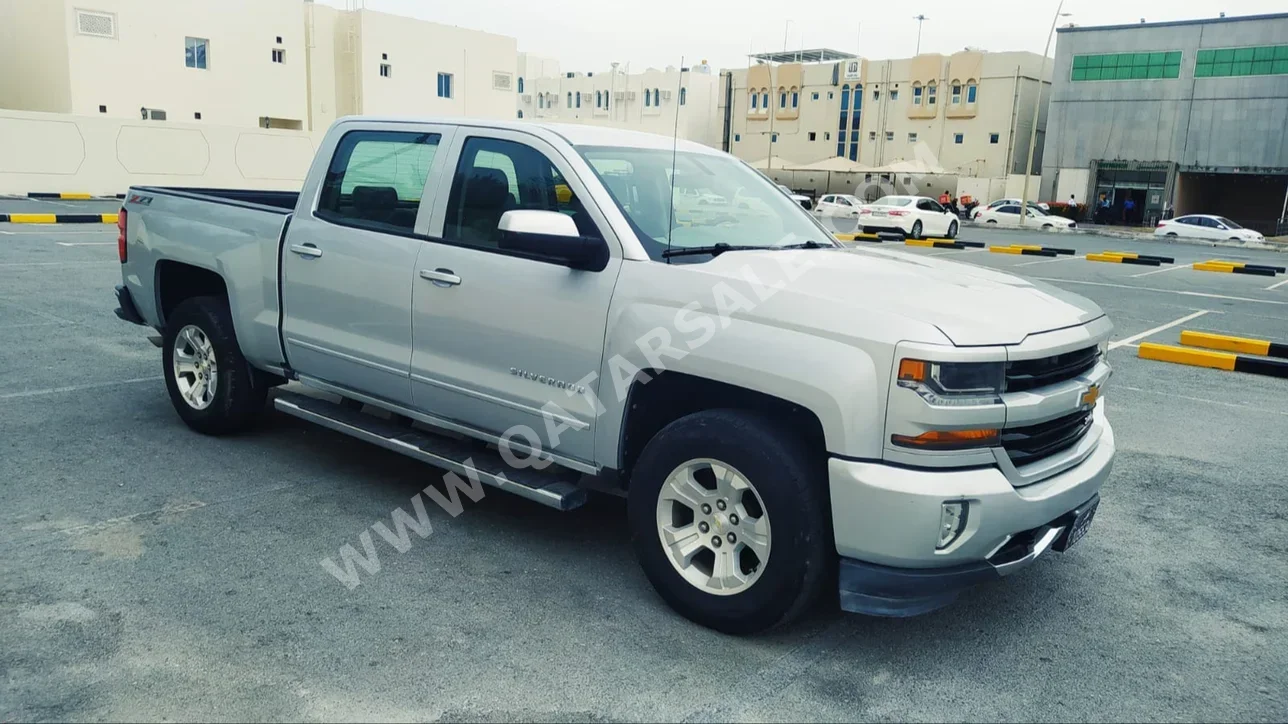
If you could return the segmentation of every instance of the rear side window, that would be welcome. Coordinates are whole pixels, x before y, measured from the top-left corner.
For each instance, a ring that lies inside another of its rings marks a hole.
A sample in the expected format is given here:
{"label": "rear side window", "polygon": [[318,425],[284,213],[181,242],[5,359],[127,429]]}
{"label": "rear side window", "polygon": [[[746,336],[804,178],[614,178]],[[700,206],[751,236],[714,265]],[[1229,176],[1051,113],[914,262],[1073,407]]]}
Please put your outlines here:
{"label": "rear side window", "polygon": [[376,131],[355,131],[347,134],[339,142],[324,181],[317,212],[318,216],[331,222],[380,230],[409,232],[413,230],[419,205],[440,139],[440,134]]}
{"label": "rear side window", "polygon": [[1014,205],[1006,205],[1008,206],[1003,206],[996,210],[999,213],[1019,215],[1019,207]]}
{"label": "rear side window", "polygon": [[573,217],[582,236],[599,237],[599,232],[580,201],[557,169],[542,152],[519,142],[472,136],[465,142],[451,188],[443,234],[445,240],[488,249],[498,249],[501,237],[498,227],[502,215],[508,210],[543,210],[560,212]]}

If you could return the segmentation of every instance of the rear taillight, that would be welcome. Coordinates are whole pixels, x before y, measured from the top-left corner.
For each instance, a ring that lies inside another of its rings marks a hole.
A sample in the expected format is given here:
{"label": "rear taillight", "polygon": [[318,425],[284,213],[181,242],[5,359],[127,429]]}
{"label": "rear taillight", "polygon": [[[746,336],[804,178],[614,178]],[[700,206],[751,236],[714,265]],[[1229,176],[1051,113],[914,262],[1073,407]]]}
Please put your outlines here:
{"label": "rear taillight", "polygon": [[118,247],[118,255],[120,263],[126,263],[127,259],[126,231],[127,225],[127,211],[122,207],[119,212],[117,221],[118,235],[117,243]]}
{"label": "rear taillight", "polygon": [[904,210],[891,210],[889,213],[890,216],[896,216],[900,217],[905,216],[909,214],[909,212]]}

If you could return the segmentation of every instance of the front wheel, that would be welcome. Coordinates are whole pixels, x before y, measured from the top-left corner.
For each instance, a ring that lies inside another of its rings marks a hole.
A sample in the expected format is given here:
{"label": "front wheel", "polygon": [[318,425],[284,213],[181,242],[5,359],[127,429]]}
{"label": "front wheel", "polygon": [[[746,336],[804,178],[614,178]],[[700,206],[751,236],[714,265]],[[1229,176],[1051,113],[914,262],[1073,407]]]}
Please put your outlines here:
{"label": "front wheel", "polygon": [[629,490],[628,511],[633,544],[641,566],[656,591],[673,609],[696,623],[730,634],[749,634],[787,622],[809,607],[821,592],[832,557],[822,461],[784,427],[763,416],[739,410],[711,410],[691,414],[668,425],[647,444],[636,465]]}
{"label": "front wheel", "polygon": [[1041,228],[1045,231],[1050,231],[1054,229],[1054,226],[1050,224],[1044,224]]}
{"label": "front wheel", "polygon": [[958,232],[958,224],[956,221],[952,221],[949,226],[947,231],[946,238],[951,239],[955,239]]}
{"label": "front wheel", "polygon": [[1166,236],[1171,238],[1175,238],[1178,237],[1178,234],[1174,232],[1170,232],[1165,235]]}
{"label": "front wheel", "polygon": [[915,239],[919,239],[923,238],[923,226],[921,220],[914,221],[911,231],[911,238]]}
{"label": "front wheel", "polygon": [[986,223],[990,224],[995,225],[999,222],[993,219],[989,219]]}
{"label": "front wheel", "polygon": [[267,387],[257,382],[237,343],[228,304],[225,299],[207,296],[191,298],[184,301],[169,315],[163,337],[163,365],[166,384],[174,409],[189,427],[204,434],[218,435],[241,431],[250,427],[266,402]]}

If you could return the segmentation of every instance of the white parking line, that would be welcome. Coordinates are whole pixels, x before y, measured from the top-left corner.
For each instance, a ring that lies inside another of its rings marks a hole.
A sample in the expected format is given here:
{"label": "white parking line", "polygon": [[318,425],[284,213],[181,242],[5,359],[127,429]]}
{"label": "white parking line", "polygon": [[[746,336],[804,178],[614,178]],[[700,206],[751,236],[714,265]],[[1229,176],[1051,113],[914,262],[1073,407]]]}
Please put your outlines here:
{"label": "white parking line", "polygon": [[1182,395],[1161,390],[1151,389],[1145,389],[1120,385],[1114,385],[1112,389],[1161,395],[1190,401],[1208,403],[1215,405],[1236,408],[1270,414],[1288,416],[1288,412],[1257,407],[1249,405]]}
{"label": "white parking line", "polygon": [[1109,343],[1109,349],[1113,350],[1133,343],[1157,333],[1179,325],[1209,313],[1213,310],[1201,310],[1163,325],[1148,330],[1124,339]]}
{"label": "white parking line", "polygon": [[1041,264],[1045,264],[1081,259],[1085,257],[1077,256],[1062,256],[1062,257],[1051,259],[1046,259],[1015,264],[1014,266],[1019,267]]}
{"label": "white parking line", "polygon": [[79,261],[57,262],[44,262],[0,263],[0,267],[18,267],[41,266],[70,266],[93,265],[103,265],[111,263],[119,263],[114,260],[102,260],[98,261]]}
{"label": "white parking line", "polygon": [[959,255],[984,251],[987,249],[973,248],[975,249],[959,250],[944,250],[927,254],[928,256],[951,255]]}
{"label": "white parking line", "polygon": [[141,378],[136,378],[114,381],[62,387],[42,389],[0,394],[0,400],[23,398],[68,392],[74,392],[84,390],[147,382],[154,382],[164,379],[161,375]]}
{"label": "white parking line", "polygon": [[1039,280],[1059,284],[1077,284],[1173,294],[1184,296],[1240,301],[1275,305],[1288,306],[1288,301],[1251,298],[1190,291],[1163,289],[1124,284],[1056,278],[1036,278]]}
{"label": "white parking line", "polygon": [[1190,266],[1186,264],[1170,266],[1161,269],[1157,269],[1141,273],[1129,275],[1132,278],[1136,278],[1173,271],[1190,268]]}
{"label": "white parking line", "polygon": [[1288,280],[1283,280],[1285,281],[1278,282],[1266,288],[1268,290],[1273,290],[1285,285],[1288,284]]}

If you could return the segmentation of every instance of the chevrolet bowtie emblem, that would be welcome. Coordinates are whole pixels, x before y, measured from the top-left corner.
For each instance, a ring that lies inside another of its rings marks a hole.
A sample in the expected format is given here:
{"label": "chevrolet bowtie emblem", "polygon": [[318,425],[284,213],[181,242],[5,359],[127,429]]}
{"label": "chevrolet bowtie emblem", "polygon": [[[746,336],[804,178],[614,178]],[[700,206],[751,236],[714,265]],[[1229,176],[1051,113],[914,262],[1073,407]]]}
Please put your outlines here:
{"label": "chevrolet bowtie emblem", "polygon": [[1100,389],[1098,385],[1092,385],[1081,397],[1080,406],[1087,407],[1094,406],[1099,398]]}

